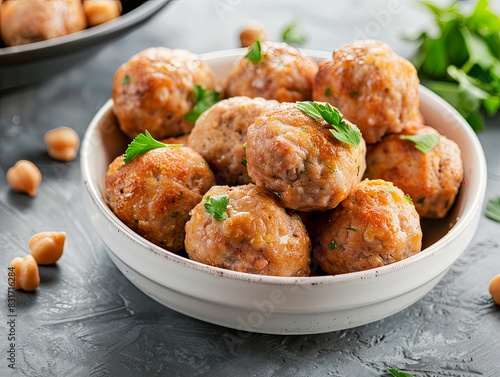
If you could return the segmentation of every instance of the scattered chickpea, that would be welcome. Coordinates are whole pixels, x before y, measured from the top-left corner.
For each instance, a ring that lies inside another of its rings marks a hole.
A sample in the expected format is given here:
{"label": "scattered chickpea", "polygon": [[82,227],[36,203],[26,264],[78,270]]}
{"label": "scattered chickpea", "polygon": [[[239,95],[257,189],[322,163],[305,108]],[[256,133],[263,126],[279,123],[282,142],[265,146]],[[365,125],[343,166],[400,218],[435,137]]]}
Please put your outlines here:
{"label": "scattered chickpea", "polygon": [[494,302],[498,305],[500,305],[500,275],[496,275],[491,281],[489,285],[489,291],[493,298]]}
{"label": "scattered chickpea", "polygon": [[41,172],[32,162],[25,160],[19,160],[7,171],[6,178],[11,186],[15,191],[28,194],[30,196],[36,196],[38,186],[40,185],[42,178]]}
{"label": "scattered chickpea", "polygon": [[240,41],[242,47],[247,47],[251,45],[258,39],[262,42],[267,40],[267,32],[264,25],[258,21],[254,21],[247,25],[241,30],[240,35]]}
{"label": "scattered chickpea", "polygon": [[17,257],[10,262],[9,267],[14,267],[15,279],[15,284],[14,288],[17,290],[22,289],[26,291],[34,291],[38,286],[40,281],[39,274],[38,266],[35,260],[31,255],[28,255],[23,258]]}
{"label": "scattered chickpea", "polygon": [[61,127],[49,131],[45,133],[44,139],[47,146],[49,156],[55,160],[64,161],[72,161],[76,156],[79,144],[79,138],[77,133],[72,129],[68,127]]}
{"label": "scattered chickpea", "polygon": [[122,9],[121,2],[118,0],[84,0],[83,3],[84,12],[85,12],[89,26],[96,26],[102,24],[120,16]]}
{"label": "scattered chickpea", "polygon": [[31,251],[31,254],[38,264],[45,265],[54,264],[62,256],[66,237],[66,233],[62,232],[42,232],[32,236],[28,242],[28,246]]}

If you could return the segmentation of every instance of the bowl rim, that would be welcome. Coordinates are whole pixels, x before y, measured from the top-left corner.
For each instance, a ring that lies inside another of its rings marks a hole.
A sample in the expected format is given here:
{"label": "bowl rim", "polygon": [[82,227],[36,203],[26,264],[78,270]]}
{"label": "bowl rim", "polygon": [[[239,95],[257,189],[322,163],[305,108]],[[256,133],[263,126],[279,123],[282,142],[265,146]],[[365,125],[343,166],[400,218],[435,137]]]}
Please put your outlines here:
{"label": "bowl rim", "polygon": [[[145,20],[172,0],[148,0],[129,12],[111,21],[73,33],[63,36],[47,40],[16,46],[0,47],[0,63],[11,63],[19,61],[32,61],[36,59],[42,59],[51,58],[57,55],[75,50],[77,46],[86,45],[92,45],[105,36],[111,36],[119,32]],[[63,53],[62,48],[67,48]]]}
{"label": "bowl rim", "polygon": [[[204,264],[179,255],[164,249],[150,242],[133,231],[118,219],[104,201],[95,183],[90,179],[91,175],[90,165],[88,159],[88,150],[92,143],[91,141],[100,120],[112,107],[114,101],[110,98],[98,111],[91,121],[83,139],[81,150],[81,174],[84,185],[96,207],[109,223],[122,232],[135,243],[148,251],[189,268],[207,274],[221,276],[234,280],[279,286],[343,285],[357,281],[367,281],[385,275],[396,273],[440,253],[445,252],[446,246],[472,222],[477,206],[481,208],[485,195],[487,179],[486,161],[482,147],[475,133],[462,116],[447,102],[429,89],[419,85],[419,92],[428,97],[439,106],[451,112],[454,120],[466,134],[478,162],[477,179],[475,183],[477,189],[470,194],[468,212],[462,214],[450,230],[441,238],[434,243],[417,254],[392,264],[367,270],[335,275],[327,275],[303,277],[286,277],[259,275],[233,271]],[[230,49],[217,51],[199,55],[201,59],[237,59],[247,49]],[[301,50],[311,57],[323,58],[331,56],[331,52],[312,50]]]}

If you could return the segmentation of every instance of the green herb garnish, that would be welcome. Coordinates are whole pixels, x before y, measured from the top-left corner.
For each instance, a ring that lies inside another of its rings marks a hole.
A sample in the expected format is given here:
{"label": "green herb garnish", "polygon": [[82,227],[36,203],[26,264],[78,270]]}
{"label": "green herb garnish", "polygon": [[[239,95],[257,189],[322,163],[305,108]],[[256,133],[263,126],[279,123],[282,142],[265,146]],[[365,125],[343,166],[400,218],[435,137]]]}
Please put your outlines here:
{"label": "green herb garnish", "polygon": [[333,249],[337,248],[337,243],[336,245],[335,241],[332,240],[329,244],[328,242],[328,246],[329,250],[333,250]]}
{"label": "green herb garnish", "polygon": [[396,191],[393,189],[387,189],[387,192],[389,193],[393,193]]}
{"label": "green herb garnish", "polygon": [[178,200],[181,200],[183,198],[183,194],[181,193],[179,193],[177,197]]}
{"label": "green herb garnish", "polygon": [[356,229],[357,228],[350,227],[344,229],[347,229],[345,230],[354,231],[355,233]]}
{"label": "green herb garnish", "polygon": [[350,92],[349,95],[351,98],[354,98],[358,96],[359,94],[359,92],[357,91],[352,91],[354,92]]}
{"label": "green herb garnish", "polygon": [[211,214],[215,220],[220,221],[224,220],[228,218],[226,211],[228,203],[229,203],[229,199],[228,195],[223,194],[225,195],[209,196],[205,200],[204,207],[207,213]]}
{"label": "green herb garnish", "polygon": [[255,63],[261,62],[263,59],[263,57],[261,49],[261,44],[259,39],[257,39],[251,46],[248,52],[245,56],[247,59]]}
{"label": "green herb garnish", "polygon": [[247,160],[243,158],[241,159],[241,163],[245,168],[247,165]]}
{"label": "green herb garnish", "polygon": [[246,141],[243,145],[243,149],[246,150],[247,149],[247,145]]}
{"label": "green herb garnish", "polygon": [[409,203],[413,204],[413,201],[409,194],[405,194],[404,197]]}
{"label": "green herb garnish", "polygon": [[500,222],[500,197],[496,197],[498,198],[493,198],[488,201],[486,208],[485,215],[489,218],[495,221]]}
{"label": "green herb garnish", "polygon": [[296,218],[302,222],[302,221],[301,217],[296,213],[293,213],[293,214]]}
{"label": "green herb garnish", "polygon": [[337,172],[335,171],[337,170],[331,167],[332,166],[327,166],[328,169],[333,173]]}
{"label": "green herb garnish", "polygon": [[173,212],[171,215],[172,218],[174,218],[178,216],[179,214],[179,212]]}
{"label": "green herb garnish", "polygon": [[425,200],[426,197],[424,196],[425,197],[421,197],[417,199],[417,203],[419,204],[423,204]]}
{"label": "green herb garnish", "polygon": [[433,149],[434,147],[438,145],[439,141],[439,136],[430,132],[429,134],[407,135],[401,135],[400,138],[404,140],[408,140],[414,143],[416,148],[423,153],[427,153]]}
{"label": "green herb garnish", "polygon": [[316,120],[320,120],[323,119],[331,125],[332,125],[334,129],[329,130],[334,137],[339,140],[352,146],[356,147],[361,143],[362,136],[360,131],[356,125],[349,126],[337,109],[327,103],[309,102],[297,102],[296,106],[302,111]]}
{"label": "green herb garnish", "polygon": [[308,38],[307,34],[303,28],[300,20],[294,20],[286,26],[282,32],[282,41],[287,43],[294,44],[298,44],[296,45],[302,44],[306,42]]}
{"label": "green herb garnish", "polygon": [[448,5],[438,6],[432,1],[420,1],[433,15],[437,33],[422,32],[416,40],[419,44],[418,50],[413,60],[423,84],[427,86],[454,106],[469,123],[474,130],[478,131],[484,129],[484,120],[480,110],[484,109],[488,115],[495,115],[500,109],[500,41],[499,34],[500,16],[491,9],[488,0],[477,0],[474,8],[468,13],[463,12],[459,1],[453,1]]}
{"label": "green herb garnish", "polygon": [[198,118],[201,114],[213,105],[221,100],[219,92],[215,91],[206,90],[199,85],[194,85],[193,95],[194,105],[192,109],[184,117],[184,119],[190,122],[194,123]]}
{"label": "green herb garnish", "polygon": [[123,79],[123,85],[128,85],[130,81],[130,76],[127,74],[126,74]]}
{"label": "green herb garnish", "polygon": [[389,374],[390,372],[392,376],[397,377],[412,377],[412,375],[406,372],[398,371],[397,369],[393,368],[388,368]]}
{"label": "green herb garnish", "polygon": [[325,94],[326,96],[330,96],[331,94],[331,89],[332,88],[328,87],[325,89]]}
{"label": "green herb garnish", "polygon": [[142,155],[147,152],[159,148],[163,148],[170,147],[168,148],[182,147],[184,144],[165,144],[158,141],[153,138],[147,130],[146,130],[144,134],[141,133],[136,136],[128,146],[123,156],[124,163],[129,163],[132,159]]}

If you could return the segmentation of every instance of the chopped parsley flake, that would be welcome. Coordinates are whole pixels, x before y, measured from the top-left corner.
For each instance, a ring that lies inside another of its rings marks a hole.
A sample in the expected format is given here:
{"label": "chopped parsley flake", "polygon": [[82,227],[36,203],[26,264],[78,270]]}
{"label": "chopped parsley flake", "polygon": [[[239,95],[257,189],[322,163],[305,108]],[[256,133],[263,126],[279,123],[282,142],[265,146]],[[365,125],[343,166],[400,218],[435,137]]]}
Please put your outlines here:
{"label": "chopped parsley flake", "polygon": [[408,140],[413,142],[415,144],[415,148],[423,153],[427,153],[437,146],[439,142],[439,136],[430,132],[429,134],[407,135],[401,135],[400,138],[404,140]]}
{"label": "chopped parsley flake", "polygon": [[245,56],[247,59],[255,63],[261,62],[263,59],[263,57],[261,49],[261,44],[259,39],[257,39],[251,46],[248,52]]}
{"label": "chopped parsley flake", "polygon": [[228,217],[226,210],[229,202],[229,196],[224,194],[225,195],[210,196],[206,197],[205,200],[204,207],[207,213],[211,214],[215,220],[220,221],[227,219]]}
{"label": "chopped parsley flake", "polygon": [[333,249],[337,248],[337,243],[336,245],[335,241],[332,240],[329,244],[328,242],[328,246],[329,250],[333,250]]}

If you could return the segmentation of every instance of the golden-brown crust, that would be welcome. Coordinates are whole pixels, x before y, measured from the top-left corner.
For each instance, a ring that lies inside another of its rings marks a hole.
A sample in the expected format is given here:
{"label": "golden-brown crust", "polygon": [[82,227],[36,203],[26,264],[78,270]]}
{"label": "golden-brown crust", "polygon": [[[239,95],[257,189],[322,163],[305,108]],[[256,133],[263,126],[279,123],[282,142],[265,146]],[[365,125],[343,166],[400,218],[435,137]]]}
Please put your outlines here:
{"label": "golden-brown crust", "polygon": [[248,126],[253,123],[258,116],[273,107],[278,105],[277,101],[245,97],[233,97],[216,103],[198,118],[189,138],[189,146],[202,155],[209,164],[217,180],[221,184],[234,185],[252,183],[251,179],[248,175],[244,160],[246,160],[245,144]]}
{"label": "golden-brown crust", "polygon": [[185,134],[190,132],[194,124],[184,119],[185,115],[191,110],[194,104],[192,96],[195,85],[199,85],[208,90],[215,90],[215,77],[209,66],[196,55],[185,50],[163,48],[159,47],[147,49],[135,55],[115,72],[112,95],[114,102],[113,110],[118,120],[121,130],[133,139],[138,133],[148,130],[154,138],[158,139]]}
{"label": "golden-brown crust", "polygon": [[287,214],[274,195],[266,189],[252,184],[232,187],[224,186],[214,186],[204,196],[229,195],[229,203],[226,211],[228,218],[218,222],[204,209],[204,200],[191,211],[191,218],[186,224],[186,234],[185,249],[191,259],[214,266],[241,272],[264,275],[279,276],[309,276],[309,270],[311,243],[305,227],[297,217]]}
{"label": "golden-brown crust", "polygon": [[2,38],[5,44],[9,46],[23,45],[30,43],[52,39],[76,32],[85,29],[87,23],[81,0],[61,0],[57,1],[37,0],[5,0],[1,5],[0,17],[1,33]]}
{"label": "golden-brown crust", "polygon": [[439,133],[431,127],[421,125],[415,122],[408,122],[402,132],[401,135],[416,135],[433,133],[439,136],[439,142],[437,146],[427,153],[417,150],[413,142],[401,139],[399,134],[388,135],[380,142],[372,146],[367,153],[367,169],[364,176],[373,179],[377,178],[392,182],[411,197],[420,216],[428,218],[444,218],[454,202],[463,178],[463,166],[459,148],[457,144]]}
{"label": "golden-brown crust", "polygon": [[391,183],[380,180],[363,180],[342,204],[333,210],[326,212],[318,222],[314,248],[314,257],[324,272],[331,274],[339,274],[360,271],[379,267],[399,261],[420,252],[421,246],[422,234],[418,215],[413,205],[404,197],[404,193]]}
{"label": "golden-brown crust", "polygon": [[347,119],[358,125],[368,145],[377,142],[384,134],[392,132],[400,132],[406,121],[420,119],[418,89],[419,81],[415,67],[410,62],[396,54],[384,43],[377,41],[357,41],[348,44],[334,51],[332,59],[323,61],[319,65],[319,70],[314,83],[313,100],[328,102],[339,109]]}
{"label": "golden-brown crust", "polygon": [[333,208],[346,198],[350,191],[360,181],[365,169],[365,157],[366,147],[363,139],[358,147],[353,147],[334,138],[330,132],[332,127],[324,121],[317,121],[304,113],[291,103],[283,103],[262,114],[248,129],[247,142],[247,166],[249,175],[257,184],[265,187],[278,194],[283,205],[287,208],[307,212]]}
{"label": "golden-brown crust", "polygon": [[184,226],[189,217],[189,211],[201,200],[202,196],[215,182],[213,175],[203,158],[190,148],[184,147],[177,148],[161,148],[150,151],[125,164],[122,156],[117,157],[110,165],[105,178],[105,201],[115,214],[121,220],[130,228],[150,241],[164,248],[174,252],[182,250],[184,241]]}
{"label": "golden-brown crust", "polygon": [[276,100],[280,102],[291,102],[308,100],[312,99],[312,88],[315,76],[318,70],[317,63],[295,48],[284,43],[266,42],[262,44],[262,51],[263,61],[255,63],[244,57],[238,59],[228,76],[225,94],[228,97],[240,96],[259,97]]}

